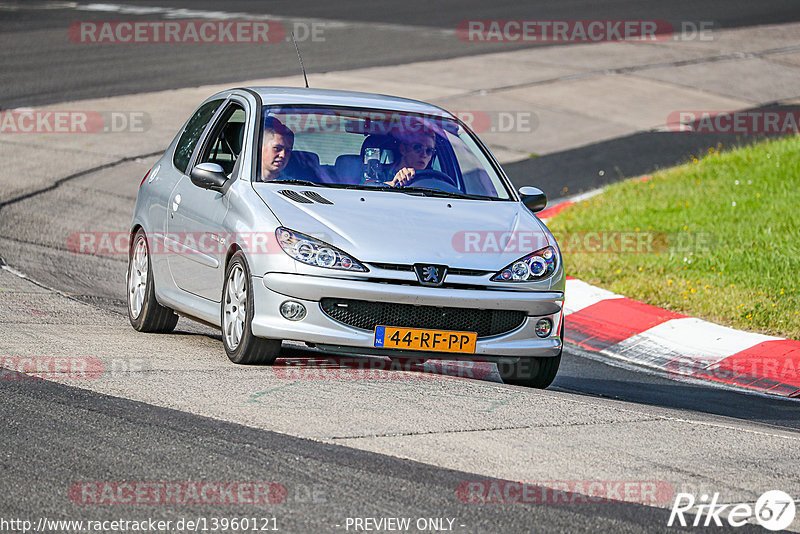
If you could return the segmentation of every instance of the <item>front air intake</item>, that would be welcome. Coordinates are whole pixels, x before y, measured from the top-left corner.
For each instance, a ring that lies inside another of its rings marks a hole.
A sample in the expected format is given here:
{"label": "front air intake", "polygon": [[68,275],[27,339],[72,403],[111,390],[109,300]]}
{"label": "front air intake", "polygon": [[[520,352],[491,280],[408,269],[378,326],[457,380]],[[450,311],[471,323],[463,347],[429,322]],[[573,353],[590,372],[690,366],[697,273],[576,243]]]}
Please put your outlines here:
{"label": "front air intake", "polygon": [[479,338],[498,335],[512,331],[521,326],[527,317],[524,311],[504,310],[483,310],[464,308],[426,306],[332,298],[323,298],[319,304],[323,312],[336,321],[361,330],[374,331],[376,325],[443,330],[477,332]]}

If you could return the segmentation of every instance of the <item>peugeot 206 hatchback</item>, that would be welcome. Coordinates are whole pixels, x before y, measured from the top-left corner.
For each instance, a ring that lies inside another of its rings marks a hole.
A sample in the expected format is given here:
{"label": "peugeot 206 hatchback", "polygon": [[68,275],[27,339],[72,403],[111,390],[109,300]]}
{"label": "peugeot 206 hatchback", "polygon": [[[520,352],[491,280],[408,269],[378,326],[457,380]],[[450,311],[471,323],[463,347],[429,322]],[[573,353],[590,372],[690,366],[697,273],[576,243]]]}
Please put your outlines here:
{"label": "peugeot 206 hatchback", "polygon": [[241,364],[271,364],[279,356],[282,340],[303,342],[324,352],[406,358],[493,361],[506,381],[546,388],[556,376],[562,352],[565,275],[560,250],[552,234],[534,214],[547,204],[540,189],[525,186],[516,192],[496,160],[465,124],[443,109],[422,102],[374,94],[300,88],[258,87],[228,90],[210,97],[196,110],[141,183],[132,224],[127,285],[128,313],[133,328],[145,332],[170,332],[181,315],[221,328],[224,348],[231,361]]}

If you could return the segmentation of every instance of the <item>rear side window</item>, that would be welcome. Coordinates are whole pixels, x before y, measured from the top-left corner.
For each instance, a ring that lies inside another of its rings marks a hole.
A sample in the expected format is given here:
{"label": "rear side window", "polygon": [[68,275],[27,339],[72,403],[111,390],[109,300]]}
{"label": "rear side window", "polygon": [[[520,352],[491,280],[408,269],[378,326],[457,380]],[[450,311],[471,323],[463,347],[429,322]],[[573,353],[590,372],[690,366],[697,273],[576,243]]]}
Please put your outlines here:
{"label": "rear side window", "polygon": [[173,162],[176,168],[185,173],[190,159],[196,144],[203,131],[217,109],[224,100],[215,100],[202,105],[194,114],[188,122],[176,146]]}

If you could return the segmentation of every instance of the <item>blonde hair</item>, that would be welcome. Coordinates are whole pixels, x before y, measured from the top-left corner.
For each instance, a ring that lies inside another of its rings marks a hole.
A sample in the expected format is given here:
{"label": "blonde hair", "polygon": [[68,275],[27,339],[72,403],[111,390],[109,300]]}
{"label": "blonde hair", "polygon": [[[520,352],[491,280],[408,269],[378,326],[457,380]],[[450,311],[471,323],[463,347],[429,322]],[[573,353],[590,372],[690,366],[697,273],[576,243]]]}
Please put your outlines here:
{"label": "blonde hair", "polygon": [[408,144],[412,144],[426,138],[432,139],[436,144],[436,134],[432,131],[428,129],[422,129],[421,127],[420,131],[407,131],[399,133],[395,136],[398,141],[404,143]]}

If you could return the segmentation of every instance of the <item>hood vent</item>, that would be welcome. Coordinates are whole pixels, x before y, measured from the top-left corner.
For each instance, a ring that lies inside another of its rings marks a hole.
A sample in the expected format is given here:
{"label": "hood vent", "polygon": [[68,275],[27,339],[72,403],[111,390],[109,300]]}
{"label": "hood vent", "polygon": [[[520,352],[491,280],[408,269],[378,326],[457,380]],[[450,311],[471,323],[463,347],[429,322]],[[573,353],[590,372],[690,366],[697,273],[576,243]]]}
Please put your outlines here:
{"label": "hood vent", "polygon": [[303,196],[296,191],[292,190],[281,190],[277,192],[294,201],[300,203],[313,203],[313,201]]}
{"label": "hood vent", "polygon": [[324,204],[333,205],[333,202],[324,197],[320,194],[314,191],[303,191],[303,194],[310,199],[319,203]]}
{"label": "hood vent", "polygon": [[296,202],[310,204],[315,203],[334,205],[331,201],[314,191],[304,191],[301,193],[294,190],[279,190],[278,193]]}

